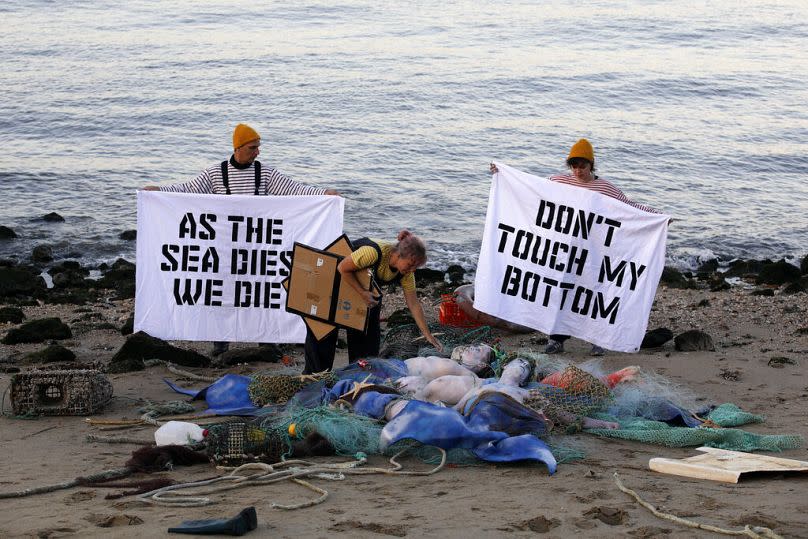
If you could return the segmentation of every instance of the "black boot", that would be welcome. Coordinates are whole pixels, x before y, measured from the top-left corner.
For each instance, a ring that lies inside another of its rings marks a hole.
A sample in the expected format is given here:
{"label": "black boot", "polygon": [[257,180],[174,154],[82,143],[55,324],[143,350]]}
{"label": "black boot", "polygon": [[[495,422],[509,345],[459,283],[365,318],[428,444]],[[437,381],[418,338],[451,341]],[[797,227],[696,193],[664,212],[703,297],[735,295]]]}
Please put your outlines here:
{"label": "black boot", "polygon": [[167,529],[169,533],[178,533],[202,535],[212,535],[217,534],[239,536],[257,528],[257,515],[254,507],[248,507],[240,512],[237,516],[230,519],[214,519],[185,521],[175,527]]}

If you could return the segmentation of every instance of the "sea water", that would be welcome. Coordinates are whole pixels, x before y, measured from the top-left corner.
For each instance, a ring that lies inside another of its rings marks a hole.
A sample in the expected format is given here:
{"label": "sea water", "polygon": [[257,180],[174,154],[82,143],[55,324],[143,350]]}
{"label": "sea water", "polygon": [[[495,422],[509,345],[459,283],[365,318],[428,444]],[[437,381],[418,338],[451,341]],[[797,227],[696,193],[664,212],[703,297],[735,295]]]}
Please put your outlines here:
{"label": "sea water", "polygon": [[[457,263],[473,271],[481,242],[490,183],[488,164],[495,160],[543,177],[561,171],[569,147],[582,136],[594,143],[598,173],[616,184],[631,198],[674,216],[668,239],[667,263],[688,268],[707,258],[787,258],[793,261],[808,252],[808,84],[808,3],[803,0],[566,2],[446,0],[409,2],[333,1],[82,1],[6,0],[1,5],[0,224],[13,228],[20,239],[0,242],[0,257],[26,261],[34,245],[52,244],[57,258],[74,258],[91,265],[121,257],[134,261],[135,244],[118,239],[119,232],[136,227],[135,191],[144,184],[184,182],[230,155],[232,128],[246,121],[262,134],[261,161],[302,182],[337,189],[346,197],[345,230],[350,235],[393,239],[400,228],[409,228],[429,241],[431,268]],[[52,210],[65,217],[65,223],[47,223],[37,219]]]}

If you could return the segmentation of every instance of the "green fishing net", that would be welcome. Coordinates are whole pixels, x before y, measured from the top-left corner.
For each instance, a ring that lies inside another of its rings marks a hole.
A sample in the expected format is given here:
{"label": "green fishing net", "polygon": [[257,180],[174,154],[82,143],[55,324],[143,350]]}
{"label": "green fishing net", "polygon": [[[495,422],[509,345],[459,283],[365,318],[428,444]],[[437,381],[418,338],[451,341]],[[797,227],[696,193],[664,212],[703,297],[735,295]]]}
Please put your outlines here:
{"label": "green fishing net", "polygon": [[656,445],[675,447],[708,446],[722,449],[749,452],[760,450],[776,452],[803,447],[804,439],[798,435],[766,435],[756,434],[733,428],[701,428],[673,427],[663,422],[641,419],[622,420],[602,414],[592,414],[595,418],[618,422],[620,429],[587,429],[586,432],[603,437],[635,441]]}
{"label": "green fishing net", "polygon": [[379,357],[386,358],[408,359],[413,357],[440,356],[448,357],[456,346],[467,344],[475,344],[483,342],[490,342],[493,338],[493,329],[487,325],[472,329],[459,328],[433,323],[429,325],[430,332],[441,342],[444,352],[439,352],[427,342],[423,338],[416,324],[408,324],[396,326],[387,331],[382,341]]}
{"label": "green fishing net", "polygon": [[757,415],[745,412],[735,405],[730,403],[724,403],[713,410],[708,414],[707,419],[722,427],[733,427],[753,423],[761,423],[765,420],[764,416]]}

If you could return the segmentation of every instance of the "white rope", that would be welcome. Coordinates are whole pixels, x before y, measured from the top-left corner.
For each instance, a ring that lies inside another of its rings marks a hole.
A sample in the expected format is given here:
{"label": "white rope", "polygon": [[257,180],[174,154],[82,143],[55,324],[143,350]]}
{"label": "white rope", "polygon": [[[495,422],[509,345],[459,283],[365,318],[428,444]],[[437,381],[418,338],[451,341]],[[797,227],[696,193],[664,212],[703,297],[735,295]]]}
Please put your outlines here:
{"label": "white rope", "polygon": [[[330,480],[344,480],[346,475],[384,474],[389,475],[431,475],[438,472],[445,466],[447,455],[445,450],[438,448],[442,455],[440,463],[433,469],[426,471],[402,471],[402,465],[394,460],[409,449],[404,449],[389,459],[391,468],[381,468],[377,467],[359,468],[367,463],[367,458],[363,456],[354,461],[338,463],[314,463],[303,460],[288,460],[273,464],[257,463],[248,463],[231,470],[227,475],[200,481],[167,486],[139,495],[137,500],[155,505],[178,507],[198,507],[215,503],[209,495],[243,487],[265,485],[290,480],[321,495],[319,498],[293,505],[283,505],[273,502],[272,507],[289,510],[312,506],[327,500],[328,492],[303,480],[304,477],[314,477]],[[192,493],[179,493],[178,490],[195,489]]]}
{"label": "white rope", "polygon": [[624,486],[619,477],[616,471],[613,477],[618,488],[623,492],[633,497],[639,504],[647,509],[653,514],[658,517],[667,520],[692,528],[702,529],[716,533],[727,535],[738,536],[744,535],[756,539],[784,539],[769,528],[748,525],[742,530],[729,530],[685,519],[672,514],[662,512],[649,503],[641,499],[639,495],[634,491]]}

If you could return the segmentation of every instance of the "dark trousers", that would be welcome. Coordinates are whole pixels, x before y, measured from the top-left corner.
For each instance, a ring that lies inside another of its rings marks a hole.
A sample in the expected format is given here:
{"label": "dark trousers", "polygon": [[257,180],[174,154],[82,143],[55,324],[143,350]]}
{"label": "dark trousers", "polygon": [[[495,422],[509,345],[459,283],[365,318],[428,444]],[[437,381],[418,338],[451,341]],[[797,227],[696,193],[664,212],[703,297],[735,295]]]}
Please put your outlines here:
{"label": "dark trousers", "polygon": [[562,343],[570,338],[570,336],[568,335],[562,335],[556,334],[554,335],[550,335],[549,338],[557,342]]}
{"label": "dark trousers", "polygon": [[[366,332],[348,329],[347,336],[349,362],[352,363],[362,358],[377,357],[379,353],[381,337],[380,328],[380,320],[381,302],[368,311],[368,322]],[[307,333],[304,347],[305,355],[305,366],[302,374],[312,374],[332,369],[335,354],[338,335],[338,330],[333,331],[321,340],[317,340],[307,326]]]}

